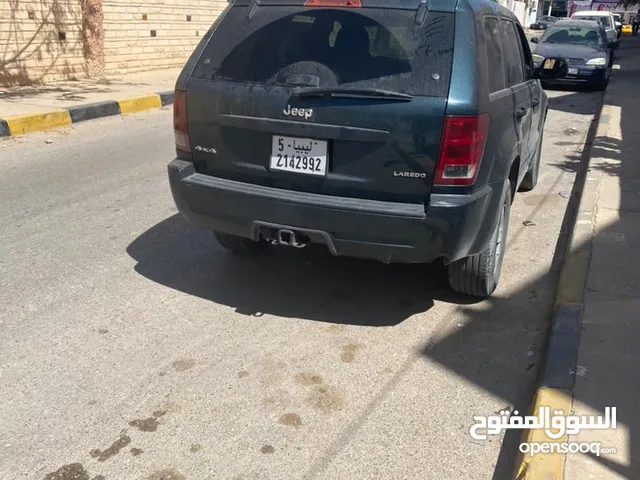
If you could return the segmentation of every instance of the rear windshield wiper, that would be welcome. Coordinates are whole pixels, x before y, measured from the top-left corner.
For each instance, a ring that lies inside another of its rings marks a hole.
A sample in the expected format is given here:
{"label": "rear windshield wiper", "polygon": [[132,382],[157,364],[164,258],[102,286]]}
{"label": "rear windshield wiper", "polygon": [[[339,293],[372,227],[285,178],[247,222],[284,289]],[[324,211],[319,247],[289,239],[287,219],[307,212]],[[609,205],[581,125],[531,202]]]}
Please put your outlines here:
{"label": "rear windshield wiper", "polygon": [[348,98],[371,99],[375,98],[380,99],[388,99],[400,101],[410,101],[413,97],[412,95],[381,89],[362,89],[343,87],[311,87],[309,88],[298,88],[294,89],[293,95],[298,98],[306,98],[318,96],[323,97],[341,97]]}

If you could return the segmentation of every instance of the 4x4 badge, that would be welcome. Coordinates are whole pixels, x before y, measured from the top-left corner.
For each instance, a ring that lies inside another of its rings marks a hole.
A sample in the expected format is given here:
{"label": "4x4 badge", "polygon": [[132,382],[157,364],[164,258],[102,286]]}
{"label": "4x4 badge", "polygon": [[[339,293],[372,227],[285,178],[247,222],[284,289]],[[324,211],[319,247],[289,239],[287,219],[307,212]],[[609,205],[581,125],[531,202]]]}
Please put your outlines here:
{"label": "4x4 badge", "polygon": [[207,153],[213,154],[217,154],[217,150],[214,148],[208,148],[197,145],[197,146],[194,147],[195,150]]}
{"label": "4x4 badge", "polygon": [[310,109],[298,108],[293,108],[289,105],[283,110],[283,116],[292,116],[299,117],[307,119],[311,118],[313,114],[313,109],[309,108]]}

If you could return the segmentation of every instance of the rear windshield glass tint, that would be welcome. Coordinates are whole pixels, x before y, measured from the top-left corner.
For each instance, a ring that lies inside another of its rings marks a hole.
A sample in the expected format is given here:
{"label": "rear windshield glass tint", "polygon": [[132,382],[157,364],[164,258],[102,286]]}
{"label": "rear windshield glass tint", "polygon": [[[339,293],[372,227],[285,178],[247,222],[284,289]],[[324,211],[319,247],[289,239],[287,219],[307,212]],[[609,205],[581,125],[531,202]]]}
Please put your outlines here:
{"label": "rear windshield glass tint", "polygon": [[583,16],[581,15],[576,17],[576,19],[581,20],[596,21],[600,23],[603,27],[607,28],[610,24],[609,17],[597,16]]}
{"label": "rear windshield glass tint", "polygon": [[601,34],[601,31],[595,28],[585,27],[552,27],[546,31],[539,43],[551,43],[572,44],[589,46],[594,47],[599,47],[604,45],[604,39]]}
{"label": "rear windshield glass tint", "polygon": [[196,77],[296,87],[334,86],[383,89],[416,95],[447,96],[453,51],[453,14],[430,12],[423,25],[415,25],[416,12],[412,10],[372,9],[309,9],[262,6],[249,18],[249,7],[233,7],[213,36],[204,52],[194,73]]}

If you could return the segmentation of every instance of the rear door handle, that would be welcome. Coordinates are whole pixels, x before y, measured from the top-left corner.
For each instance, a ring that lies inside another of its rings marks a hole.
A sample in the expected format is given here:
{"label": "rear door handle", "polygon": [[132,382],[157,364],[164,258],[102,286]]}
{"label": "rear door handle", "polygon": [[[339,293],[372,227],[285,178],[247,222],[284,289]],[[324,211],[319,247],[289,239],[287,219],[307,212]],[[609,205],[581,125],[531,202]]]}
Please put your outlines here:
{"label": "rear door handle", "polygon": [[520,119],[524,117],[527,113],[527,108],[523,107],[520,107],[516,109],[516,118]]}

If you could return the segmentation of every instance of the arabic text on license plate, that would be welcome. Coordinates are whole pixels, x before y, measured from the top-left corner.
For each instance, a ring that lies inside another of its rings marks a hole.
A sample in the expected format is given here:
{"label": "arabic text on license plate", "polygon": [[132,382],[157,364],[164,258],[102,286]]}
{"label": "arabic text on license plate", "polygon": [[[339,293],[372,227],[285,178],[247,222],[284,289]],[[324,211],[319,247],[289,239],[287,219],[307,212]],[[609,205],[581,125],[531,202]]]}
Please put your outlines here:
{"label": "arabic text on license plate", "polygon": [[568,74],[571,75],[577,75],[578,73],[578,68],[569,68],[568,70]]}
{"label": "arabic text on license plate", "polygon": [[270,169],[318,176],[325,176],[327,169],[327,141],[305,138],[278,136],[273,136],[272,143],[272,151],[270,159]]}
{"label": "arabic text on license plate", "polygon": [[555,59],[546,59],[544,63],[543,68],[546,70],[550,70],[554,68],[555,64]]}

